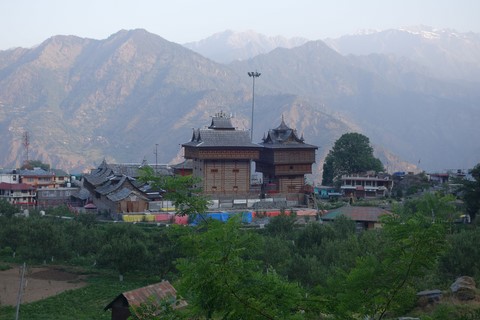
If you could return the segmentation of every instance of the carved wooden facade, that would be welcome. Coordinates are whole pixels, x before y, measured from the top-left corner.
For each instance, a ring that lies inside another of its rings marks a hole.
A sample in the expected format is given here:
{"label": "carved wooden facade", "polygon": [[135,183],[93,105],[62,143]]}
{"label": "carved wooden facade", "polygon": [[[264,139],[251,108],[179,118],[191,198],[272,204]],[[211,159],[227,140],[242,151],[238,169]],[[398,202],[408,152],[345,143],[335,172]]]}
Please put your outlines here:
{"label": "carved wooden facade", "polygon": [[282,117],[282,122],[277,128],[269,130],[268,135],[263,139],[262,148],[259,159],[256,163],[256,168],[258,172],[262,172],[264,176],[264,183],[269,185],[269,192],[290,193],[297,193],[301,192],[304,186],[305,174],[312,174],[312,165],[315,161],[316,146],[305,143],[303,137],[299,138],[295,130],[288,127]]}
{"label": "carved wooden facade", "polygon": [[251,160],[258,160],[261,147],[257,144],[251,143],[249,132],[237,130],[232,126],[231,119],[225,113],[221,112],[213,116],[211,124],[208,128],[194,130],[191,140],[183,145],[185,151],[184,155],[186,159],[191,159],[193,164],[192,171],[193,175],[202,179],[202,189],[205,194],[220,195],[244,194],[250,192]]}

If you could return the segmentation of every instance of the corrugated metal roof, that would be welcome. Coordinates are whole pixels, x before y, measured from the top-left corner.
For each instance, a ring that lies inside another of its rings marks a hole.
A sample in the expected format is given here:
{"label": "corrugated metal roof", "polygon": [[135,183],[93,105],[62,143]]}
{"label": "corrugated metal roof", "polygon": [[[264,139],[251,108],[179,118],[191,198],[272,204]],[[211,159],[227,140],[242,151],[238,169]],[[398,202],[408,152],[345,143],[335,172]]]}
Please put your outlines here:
{"label": "corrugated metal roof", "polygon": [[162,282],[154,284],[144,287],[125,292],[121,294],[103,309],[105,310],[110,309],[115,301],[123,296],[128,302],[129,306],[137,306],[143,303],[147,303],[152,296],[155,303],[159,303],[161,299],[162,300],[166,298],[171,298],[175,300],[175,303],[171,305],[175,309],[183,307],[187,305],[187,302],[183,300],[176,301],[176,296],[177,296],[175,288],[167,281],[163,280]]}
{"label": "corrugated metal roof", "polygon": [[35,168],[32,170],[18,170],[17,173],[22,176],[52,176],[55,175],[51,172],[44,170],[40,168]]}
{"label": "corrugated metal roof", "polygon": [[28,184],[22,183],[9,183],[4,182],[0,183],[0,189],[3,190],[33,190],[36,189],[32,186]]}
{"label": "corrugated metal roof", "polygon": [[326,215],[322,216],[322,220],[334,220],[340,216],[344,216],[354,221],[377,222],[382,215],[390,215],[391,212],[381,208],[377,207],[350,206],[346,206],[329,211]]}

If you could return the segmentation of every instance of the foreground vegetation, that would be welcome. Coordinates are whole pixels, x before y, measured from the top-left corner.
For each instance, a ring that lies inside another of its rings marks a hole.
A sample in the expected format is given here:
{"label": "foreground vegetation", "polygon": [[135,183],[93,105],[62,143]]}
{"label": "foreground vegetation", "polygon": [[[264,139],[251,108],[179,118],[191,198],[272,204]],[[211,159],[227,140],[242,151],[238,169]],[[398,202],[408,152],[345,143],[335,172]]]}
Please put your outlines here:
{"label": "foreground vegetation", "polygon": [[[102,272],[91,276],[88,280],[88,285],[79,289],[67,291],[58,295],[39,301],[22,305],[20,311],[20,319],[45,319],[60,320],[83,319],[111,319],[111,312],[104,311],[104,307],[122,292],[130,290],[147,285],[160,280],[157,278],[150,278],[143,276],[134,276],[130,277],[123,282],[119,282],[117,276]],[[10,320],[15,318],[15,307],[9,306],[0,307],[0,320]]]}
{"label": "foreground vegetation", "polygon": [[[396,215],[385,219],[384,228],[357,234],[354,222],[342,218],[331,224],[309,223],[303,228],[296,227],[294,217],[282,216],[272,219],[264,230],[244,230],[239,221],[232,219],[226,223],[211,221],[194,228],[179,226],[163,227],[126,224],[99,224],[90,216],[80,216],[70,220],[40,216],[33,213],[28,219],[4,215],[0,217],[0,259],[7,263],[56,264],[80,266],[96,275],[90,278],[88,286],[37,302],[21,306],[21,315],[27,319],[108,319],[110,312],[102,312],[105,305],[122,292],[164,279],[170,280],[189,303],[189,308],[181,314],[173,313],[172,320],[184,317],[234,319],[358,319],[367,315],[375,319],[386,319],[401,315],[422,315],[422,319],[470,319],[476,306],[446,305],[425,311],[415,308],[416,292],[428,289],[447,290],[458,275],[465,275],[480,279],[480,251],[477,244],[480,240],[480,229],[475,225],[456,225],[451,219],[457,209],[453,205],[453,198],[429,193],[422,198],[410,201],[394,209]],[[14,312],[13,307],[0,307],[0,319],[11,319]],[[123,283],[118,280],[119,274],[124,275]]]}

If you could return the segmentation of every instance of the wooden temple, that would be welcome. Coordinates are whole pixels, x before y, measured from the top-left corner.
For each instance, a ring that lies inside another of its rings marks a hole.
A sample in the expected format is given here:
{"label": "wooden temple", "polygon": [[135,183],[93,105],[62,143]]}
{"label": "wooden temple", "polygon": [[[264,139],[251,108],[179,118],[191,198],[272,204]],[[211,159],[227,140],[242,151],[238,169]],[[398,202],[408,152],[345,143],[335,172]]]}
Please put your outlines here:
{"label": "wooden temple", "polygon": [[256,171],[263,173],[264,189],[264,193],[279,193],[283,194],[296,193],[301,193],[305,184],[305,174],[312,174],[312,164],[315,163],[315,154],[318,147],[310,144],[306,144],[303,137],[298,137],[296,130],[291,128],[286,125],[282,116],[281,124],[276,128],[269,130],[267,135],[260,144],[262,147],[258,161],[256,161]]}
{"label": "wooden temple", "polygon": [[213,117],[209,127],[202,129],[194,129],[192,137],[189,142],[182,144],[184,148],[184,158],[192,160],[192,172],[193,176],[200,177],[202,181],[203,194],[218,195],[247,194],[250,192],[251,161],[259,160],[261,146],[250,141],[250,132],[243,130],[238,130],[234,128],[231,121],[231,117],[220,111]]}

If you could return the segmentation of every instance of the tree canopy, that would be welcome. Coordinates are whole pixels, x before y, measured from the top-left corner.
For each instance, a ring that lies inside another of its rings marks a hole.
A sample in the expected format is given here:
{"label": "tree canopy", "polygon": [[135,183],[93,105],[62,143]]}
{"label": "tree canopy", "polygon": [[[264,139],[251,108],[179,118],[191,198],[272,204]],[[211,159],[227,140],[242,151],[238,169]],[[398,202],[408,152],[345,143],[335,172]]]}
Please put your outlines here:
{"label": "tree canopy", "polygon": [[165,190],[164,199],[172,201],[176,208],[176,214],[183,216],[193,214],[202,213],[207,210],[208,200],[205,196],[201,195],[201,190],[198,186],[200,183],[200,179],[192,176],[158,176],[151,167],[145,166],[140,169],[141,173],[139,180],[150,184],[155,189],[160,189]]}
{"label": "tree canopy", "polygon": [[36,167],[38,167],[46,171],[49,171],[50,169],[50,165],[42,162],[41,160],[29,160],[29,161],[22,165],[21,169],[25,169],[32,170]]}
{"label": "tree canopy", "polygon": [[480,213],[480,162],[469,172],[472,176],[473,180],[463,180],[462,182],[463,186],[462,189],[464,193],[463,197],[466,204],[467,211],[473,219]]}
{"label": "tree canopy", "polygon": [[325,160],[323,167],[323,174],[322,185],[332,185],[341,175],[345,174],[358,173],[372,170],[377,172],[384,171],[383,165],[379,159],[374,157],[373,153],[373,149],[370,145],[369,138],[359,133],[345,133],[335,143],[333,147],[329,152]]}

